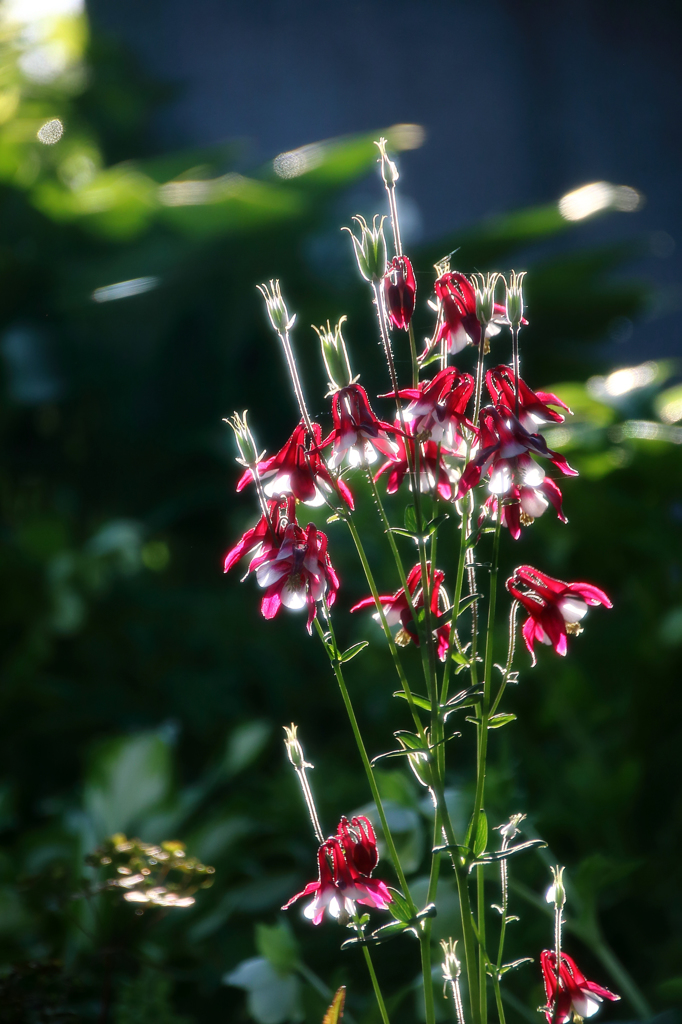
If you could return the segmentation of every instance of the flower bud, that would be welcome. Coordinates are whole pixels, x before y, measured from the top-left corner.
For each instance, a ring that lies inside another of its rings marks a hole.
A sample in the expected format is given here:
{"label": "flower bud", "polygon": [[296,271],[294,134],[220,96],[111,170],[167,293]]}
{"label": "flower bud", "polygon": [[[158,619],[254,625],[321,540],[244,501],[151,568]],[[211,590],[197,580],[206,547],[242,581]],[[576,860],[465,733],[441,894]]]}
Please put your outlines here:
{"label": "flower bud", "polygon": [[240,415],[236,413],[224,420],[233,429],[240,456],[236,461],[245,467],[250,468],[255,466],[264,456],[264,452],[258,454],[256,444],[247,422],[247,410]]}
{"label": "flower bud", "polygon": [[258,289],[265,299],[267,312],[273,328],[278,334],[283,335],[287,333],[295,322],[296,314],[290,317],[281,293],[280,282],[271,280],[269,284],[257,285]]}
{"label": "flower bud", "polygon": [[506,289],[506,315],[513,329],[518,329],[523,319],[524,308],[523,291],[523,279],[526,275],[526,272],[518,273],[512,270]]}
{"label": "flower bud", "polygon": [[461,964],[456,954],[457,939],[453,941],[450,937],[448,940],[441,940],[441,945],[443,952],[444,958],[442,966],[443,977],[446,982],[456,981],[459,977],[461,972]]}
{"label": "flower bud", "polygon": [[495,310],[495,296],[496,286],[500,275],[496,273],[484,275],[480,273],[473,276],[472,284],[475,292],[476,310],[476,318],[484,329],[493,318]]}
{"label": "flower bud", "polygon": [[346,347],[341,331],[341,326],[348,318],[344,315],[339,321],[332,334],[329,320],[326,326],[317,327],[312,325],[320,340],[323,360],[329,376],[329,387],[332,394],[353,383],[353,379]]}
{"label": "flower bud", "polygon": [[389,159],[386,150],[387,140],[382,137],[375,144],[379,148],[380,156],[381,172],[386,188],[390,189],[394,187],[399,177],[399,173],[396,164]]}
{"label": "flower bud", "polygon": [[395,256],[389,265],[383,281],[385,303],[391,321],[396,328],[407,330],[414,311],[416,290],[416,281],[410,260],[404,256]]}
{"label": "flower bud", "polygon": [[366,281],[377,282],[382,279],[386,271],[386,263],[387,259],[385,238],[383,231],[383,222],[385,217],[374,216],[371,229],[362,216],[356,215],[352,219],[357,222],[360,230],[360,237],[355,236],[349,227],[341,230],[347,230],[351,236],[359,269]]}
{"label": "flower bud", "polygon": [[566,901],[566,895],[563,883],[563,873],[566,868],[557,866],[551,868],[554,881],[547,891],[545,899],[549,903],[554,903],[556,909],[561,909],[564,905]]}
{"label": "flower bud", "polygon": [[288,758],[296,770],[300,770],[314,767],[305,761],[303,750],[301,745],[297,738],[297,725],[293,724],[289,727],[284,727],[285,734],[285,745]]}

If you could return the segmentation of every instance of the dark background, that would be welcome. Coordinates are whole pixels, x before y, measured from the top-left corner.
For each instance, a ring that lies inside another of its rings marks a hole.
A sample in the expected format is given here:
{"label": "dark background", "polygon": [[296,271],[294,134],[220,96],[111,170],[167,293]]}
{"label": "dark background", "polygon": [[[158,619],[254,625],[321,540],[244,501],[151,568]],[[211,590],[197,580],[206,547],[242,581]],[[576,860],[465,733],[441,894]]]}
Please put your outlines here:
{"label": "dark background", "polygon": [[[300,985],[305,1020],[321,1020],[327,991],[346,981],[354,1019],[372,1021],[368,987],[354,953],[341,953],[333,925],[314,930],[293,912],[287,930],[278,908],[310,878],[314,852],[306,818],[280,742],[283,723],[299,722],[325,827],[369,799],[325,659],[296,616],[263,622],[255,585],[221,573],[223,553],[256,517],[252,499],[234,494],[233,445],[221,417],[248,406],[258,440],[272,452],[290,435],[296,413],[255,284],[276,274],[299,317],[295,338],[313,413],[329,422],[316,338],[306,326],[348,313],[351,355],[371,396],[387,390],[368,299],[339,228],[355,213],[384,211],[372,140],[397,122],[424,125],[425,144],[399,155],[405,233],[418,275],[417,337],[433,326],[427,303],[436,259],[455,248],[461,270],[527,268],[528,328],[522,333],[524,374],[533,387],[555,387],[576,412],[561,449],[582,474],[564,488],[569,527],[545,515],[515,546],[505,537],[504,570],[526,561],[564,579],[594,581],[614,598],[614,611],[595,610],[564,661],[543,649],[536,670],[520,652],[521,684],[508,698],[519,720],[496,736],[490,779],[490,824],[527,810],[529,832],[547,839],[550,852],[518,860],[512,872],[514,911],[523,916],[509,953],[536,959],[509,977],[509,1021],[535,1020],[543,998],[536,958],[552,938],[547,906],[548,863],[566,863],[569,882],[567,947],[589,975],[624,995],[603,1017],[628,1022],[672,1013],[680,1000],[679,739],[682,608],[680,429],[661,413],[677,395],[679,336],[680,17],[677,4],[586,4],[171,4],[90,5],[91,35],[75,45],[75,72],[38,81],[19,64],[36,40],[26,30],[8,36],[2,71],[18,102],[0,125],[1,501],[0,886],[1,1021],[90,1020],[119,1024],[248,1019],[244,992],[222,980],[250,956],[277,966],[275,985]],[[116,894],[93,895],[98,878],[83,858],[116,830],[153,842],[177,837],[217,873],[191,910],[136,915]],[[346,609],[366,592],[340,523],[326,528],[342,581],[338,626],[344,642],[371,641],[347,673],[371,755],[389,748],[405,720],[373,622],[350,621]],[[380,775],[414,879],[423,878],[428,828],[421,792],[397,767]],[[566,224],[555,204],[565,192],[599,179],[632,186],[647,199],[641,209]],[[392,1020],[415,1019],[416,952],[406,940],[376,951],[387,990],[400,996]],[[279,180],[270,163],[281,152],[341,135],[347,136],[319,151],[320,165],[298,178]],[[204,182],[237,172],[211,204],[167,205],[167,183]],[[592,378],[647,361],[646,385],[612,396]],[[467,738],[452,756],[451,794],[461,816],[469,794]],[[95,288],[152,277],[150,290],[113,301],[93,301]],[[444,885],[435,936],[458,934],[453,896]],[[396,587],[379,539],[368,544],[383,589]],[[34,132],[57,115],[66,129],[56,146],[40,146]],[[298,957],[323,985],[299,980]],[[357,521],[371,530],[371,507],[365,502]]]}

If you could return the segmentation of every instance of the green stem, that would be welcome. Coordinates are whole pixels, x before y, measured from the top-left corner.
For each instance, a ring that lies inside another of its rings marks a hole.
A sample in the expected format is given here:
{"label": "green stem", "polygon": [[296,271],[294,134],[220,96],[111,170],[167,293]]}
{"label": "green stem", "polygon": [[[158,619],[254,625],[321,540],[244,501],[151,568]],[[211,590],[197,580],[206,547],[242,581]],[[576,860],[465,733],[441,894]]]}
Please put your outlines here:
{"label": "green stem", "polygon": [[481,1018],[483,1022],[487,1021],[487,980],[486,963],[487,959],[485,950],[486,938],[485,901],[485,888],[484,865],[478,865],[476,869],[477,881],[477,919],[479,942],[478,958],[479,962],[479,995]]}
{"label": "green stem", "polygon": [[401,684],[406,695],[407,701],[420,737],[424,739],[424,729],[415,704],[410,686],[404,671],[394,639],[387,622],[385,614],[371,569],[366,554],[356,527],[350,516],[343,516],[351,534],[367,580],[393,660]]}
{"label": "green stem", "polygon": [[499,1024],[506,1024],[499,979],[496,973],[493,976],[493,984],[499,1020]]}
{"label": "green stem", "polygon": [[435,1008],[434,1004],[431,959],[430,934],[430,927],[419,934],[424,995],[425,1024],[435,1024]]}
{"label": "green stem", "polygon": [[417,908],[412,899],[392,835],[390,831],[374,774],[364,743],[343,674],[338,650],[329,615],[327,614],[332,640],[332,650],[325,640],[323,629],[316,616],[314,621],[319,636],[328,654],[342,697],[365,771],[370,789],[379,815],[386,844],[403,893],[412,911],[416,914]]}
{"label": "green stem", "polygon": [[389,1018],[376,974],[374,968],[369,950],[365,944],[362,947],[365,960],[371,978],[375,996],[381,1016],[383,1024],[390,1024]]}
{"label": "green stem", "polygon": [[415,340],[414,329],[411,321],[408,328],[411,360],[412,378],[412,388],[417,388],[419,381],[419,367]]}

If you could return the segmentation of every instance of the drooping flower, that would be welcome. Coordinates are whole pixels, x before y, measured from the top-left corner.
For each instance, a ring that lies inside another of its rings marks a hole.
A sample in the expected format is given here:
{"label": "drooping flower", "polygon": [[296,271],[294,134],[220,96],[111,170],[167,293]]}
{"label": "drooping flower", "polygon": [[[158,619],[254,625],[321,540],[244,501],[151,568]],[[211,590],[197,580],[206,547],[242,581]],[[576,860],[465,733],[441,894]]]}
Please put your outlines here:
{"label": "drooping flower", "polygon": [[[424,356],[428,355],[444,340],[447,353],[455,354],[463,349],[468,343],[479,344],[481,339],[481,324],[477,316],[476,293],[470,281],[464,274],[457,272],[448,272],[441,275],[434,284],[438,307],[439,315],[434,336],[427,344]],[[498,333],[502,324],[507,322],[505,305],[494,303],[492,316],[486,327],[486,337],[490,337]]]}
{"label": "drooping flower", "polygon": [[[291,497],[285,500],[279,499],[267,502],[268,516],[262,516],[256,525],[245,532],[236,545],[227,553],[224,563],[224,571],[228,572],[237,562],[248,554],[253,559],[266,553],[276,553],[279,549],[286,527],[291,522],[295,522],[295,499]],[[248,572],[252,571],[250,566]]]}
{"label": "drooping flower", "polygon": [[416,444],[419,444],[419,488],[421,493],[430,493],[436,488],[443,499],[450,500],[452,493],[451,484],[443,454],[436,442],[431,440],[422,443],[416,442],[410,431],[405,437],[396,432],[396,453],[380,467],[374,477],[375,481],[388,470],[387,493],[392,494],[398,490],[409,470],[408,453],[413,467],[417,465]]}
{"label": "drooping flower", "polygon": [[[412,614],[404,588],[399,588],[394,594],[378,595],[388,628],[400,624],[400,628],[395,636],[395,641],[398,646],[407,646],[411,641],[420,646],[418,630]],[[443,584],[445,574],[440,570],[431,570],[431,564],[427,561],[427,580],[431,590],[430,609],[434,619],[439,620],[448,611],[449,601]],[[422,585],[422,577],[421,564],[416,564],[406,578],[407,590],[411,598],[412,606],[417,614],[424,606],[424,589]],[[444,661],[449,645],[450,623],[446,622],[434,629],[439,659]],[[367,597],[356,604],[349,610],[353,612],[375,606],[374,597]],[[381,624],[381,618],[379,612],[375,611],[373,618]]]}
{"label": "drooping flower", "polygon": [[413,435],[423,435],[452,453],[461,453],[464,443],[461,433],[462,427],[466,427],[473,433],[475,429],[466,416],[467,407],[475,386],[473,378],[451,366],[440,371],[430,380],[421,381],[416,388],[408,388],[382,397],[410,399],[410,403],[404,410],[404,419],[411,423]]}
{"label": "drooping flower", "polygon": [[554,507],[561,522],[567,523],[562,506],[562,493],[555,481],[545,475],[537,464],[530,460],[533,468],[529,479],[534,478],[538,472],[543,474],[542,479],[532,486],[526,483],[520,485],[514,484],[502,498],[492,493],[483,504],[479,525],[487,515],[496,516],[501,502],[501,524],[508,528],[513,539],[520,539],[521,527],[529,525],[546,511],[550,503]]}
{"label": "drooping flower", "polygon": [[542,435],[529,433],[514,416],[505,409],[498,409],[488,406],[481,410],[478,452],[464,469],[458,486],[457,500],[461,499],[470,489],[478,484],[484,474],[490,472],[489,491],[497,496],[508,494],[514,485],[537,488],[544,478],[544,471],[530,456],[537,455],[547,458],[565,475],[574,476],[578,473],[571,468],[564,456],[548,448]]}
{"label": "drooping flower", "polygon": [[[519,407],[518,418],[524,428],[531,433],[542,423],[562,423],[566,417],[549,406],[557,406],[571,415],[570,408],[553,393],[535,392],[519,376],[518,385]],[[501,365],[488,371],[486,375],[486,386],[496,408],[515,414],[516,398],[514,383],[514,371],[510,366]]]}
{"label": "drooping flower", "polygon": [[327,537],[312,524],[303,529],[295,523],[289,523],[285,530],[278,550],[269,549],[252,560],[248,571],[255,571],[258,584],[266,590],[261,605],[261,612],[266,619],[274,618],[282,605],[293,610],[299,610],[307,606],[308,610],[307,630],[310,634],[317,611],[317,604],[324,596],[329,606],[333,605],[339,586],[338,578],[327,553]]}
{"label": "drooping flower", "polygon": [[[256,468],[260,479],[263,483],[266,497],[279,497],[292,495],[298,500],[312,506],[319,506],[337,489],[350,508],[354,507],[352,494],[343,480],[333,480],[320,455],[321,427],[313,422],[313,436],[310,438],[302,420],[297,426],[288,441],[277,454],[258,463]],[[253,479],[252,471],[248,468],[238,481],[237,491],[243,490]]]}
{"label": "drooping flower", "polygon": [[566,583],[551,577],[528,565],[518,567],[506,585],[508,590],[520,603],[529,615],[521,630],[527,647],[536,663],[534,648],[535,641],[552,646],[559,655],[565,656],[567,649],[567,634],[577,635],[582,631],[580,624],[590,606],[602,605],[610,609],[613,603],[602,590],[588,583]]}
{"label": "drooping flower", "polygon": [[281,909],[287,909],[300,898],[313,896],[313,900],[304,908],[304,915],[316,925],[322,921],[326,908],[333,918],[355,915],[355,902],[379,909],[386,909],[392,901],[391,894],[383,881],[369,877],[379,861],[375,835],[369,820],[363,816],[357,816],[349,822],[345,817],[341,819],[335,836],[328,839],[318,848],[318,880],[310,883],[299,893],[292,897]]}
{"label": "drooping flower", "polygon": [[332,400],[332,415],[334,428],[319,446],[322,450],[332,444],[332,451],[327,461],[331,469],[336,469],[346,459],[349,465],[353,466],[373,464],[380,453],[390,458],[396,455],[398,448],[388,435],[395,433],[395,428],[386,422],[378,420],[371,408],[364,388],[357,384],[352,384],[334,393]]}
{"label": "drooping flower", "polygon": [[407,330],[414,311],[416,290],[416,280],[410,260],[404,256],[395,256],[388,265],[383,281],[384,298],[386,307],[390,320],[395,328]]}
{"label": "drooping flower", "polygon": [[566,954],[561,954],[558,980],[556,966],[556,952],[545,949],[541,954],[541,964],[547,1001],[545,1012],[549,1024],[567,1024],[571,1019],[591,1017],[598,1011],[603,1000],[618,1001],[620,996],[597,984],[587,980],[572,958]]}

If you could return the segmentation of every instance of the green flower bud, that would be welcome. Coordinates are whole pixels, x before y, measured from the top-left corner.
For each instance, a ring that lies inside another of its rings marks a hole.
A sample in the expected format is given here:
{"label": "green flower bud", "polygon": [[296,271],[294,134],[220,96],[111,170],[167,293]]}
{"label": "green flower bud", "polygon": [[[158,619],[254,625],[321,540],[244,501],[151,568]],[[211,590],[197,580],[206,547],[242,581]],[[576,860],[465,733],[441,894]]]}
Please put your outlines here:
{"label": "green flower bud", "polygon": [[296,315],[290,317],[281,293],[280,282],[271,280],[269,284],[257,285],[258,289],[265,299],[268,316],[275,331],[281,335],[286,334],[294,324]]}
{"label": "green flower bud", "polygon": [[495,311],[495,294],[497,283],[501,275],[497,272],[485,275],[478,273],[472,279],[476,302],[476,316],[483,329],[487,326],[493,318]]}
{"label": "green flower bud", "polygon": [[223,420],[233,429],[240,456],[236,461],[247,468],[254,467],[263,457],[265,452],[258,454],[256,444],[247,422],[247,410],[240,415],[236,413]]}
{"label": "green flower bud", "polygon": [[520,325],[523,318],[524,309],[523,290],[523,279],[526,275],[526,272],[518,273],[512,270],[506,289],[506,309],[507,317],[512,327],[517,329]]}
{"label": "green flower bud", "polygon": [[566,868],[557,866],[551,868],[554,881],[547,891],[545,900],[549,903],[554,903],[556,909],[561,909],[564,905],[566,901],[566,894],[563,882],[563,873]]}
{"label": "green flower bud", "polygon": [[381,172],[386,188],[389,189],[394,187],[399,178],[399,173],[396,164],[389,159],[386,150],[387,140],[382,137],[374,144],[379,148],[380,156]]}
{"label": "green flower bud", "polygon": [[352,218],[359,225],[360,236],[356,237],[350,229],[346,227],[342,229],[348,231],[352,239],[356,257],[360,271],[365,280],[376,283],[382,279],[386,271],[387,259],[386,243],[383,231],[383,222],[385,217],[374,216],[371,229],[362,216],[357,215]]}
{"label": "green flower bud", "polygon": [[323,360],[329,376],[329,386],[331,394],[353,383],[353,379],[346,347],[341,331],[341,326],[348,318],[344,315],[339,321],[332,333],[329,320],[326,326],[317,327],[312,325],[320,340]]}
{"label": "green flower bud", "polygon": [[296,770],[301,770],[314,767],[305,761],[303,750],[300,743],[297,738],[297,725],[293,724],[289,727],[284,727],[285,735],[285,746],[289,760]]}

